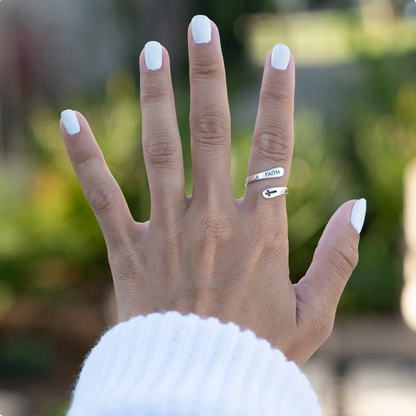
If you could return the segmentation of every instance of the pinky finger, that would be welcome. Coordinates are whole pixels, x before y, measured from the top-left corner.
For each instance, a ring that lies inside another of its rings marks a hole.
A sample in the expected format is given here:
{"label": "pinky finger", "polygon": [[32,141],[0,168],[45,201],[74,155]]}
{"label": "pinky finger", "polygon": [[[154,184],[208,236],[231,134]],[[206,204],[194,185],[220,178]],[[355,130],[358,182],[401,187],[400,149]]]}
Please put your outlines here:
{"label": "pinky finger", "polygon": [[118,245],[128,234],[134,224],[133,219],[121,190],[118,184],[108,168],[98,144],[85,118],[79,113],[68,109],[61,113],[61,131],[68,154],[87,200],[93,211],[98,221],[108,246]]}

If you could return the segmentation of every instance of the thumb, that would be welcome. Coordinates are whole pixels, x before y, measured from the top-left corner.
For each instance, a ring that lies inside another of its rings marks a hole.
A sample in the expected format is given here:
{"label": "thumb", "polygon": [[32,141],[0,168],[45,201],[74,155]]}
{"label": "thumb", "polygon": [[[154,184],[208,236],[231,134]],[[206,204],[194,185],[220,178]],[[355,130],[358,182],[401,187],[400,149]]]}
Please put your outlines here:
{"label": "thumb", "polygon": [[358,262],[358,252],[359,236],[364,222],[367,205],[365,199],[345,202],[334,214],[327,225],[316,249],[311,265],[306,274],[294,287],[297,299],[297,321],[300,326],[306,325],[308,330],[323,330],[327,338],[332,331],[336,309],[345,286]]}

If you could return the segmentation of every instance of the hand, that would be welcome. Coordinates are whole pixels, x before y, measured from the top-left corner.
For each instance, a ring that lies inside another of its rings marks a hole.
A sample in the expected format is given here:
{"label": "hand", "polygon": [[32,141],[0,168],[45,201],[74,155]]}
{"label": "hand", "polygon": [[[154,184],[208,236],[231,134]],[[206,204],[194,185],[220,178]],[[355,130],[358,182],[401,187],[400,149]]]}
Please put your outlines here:
{"label": "hand", "polygon": [[248,170],[248,176],[276,167],[284,167],[284,177],[256,181],[249,184],[243,198],[236,200],[232,192],[230,169],[231,132],[225,73],[217,27],[205,17],[197,16],[188,29],[191,97],[190,121],[194,180],[192,196],[186,196],[181,143],[175,113],[168,52],[157,43],[148,43],[140,56],[142,126],[142,142],[152,201],[150,220],[142,224],[134,221],[119,187],[109,170],[88,123],[80,113],[67,110],[62,114],[61,129],[68,153],[88,201],[94,212],[105,237],[115,288],[120,320],[126,320],[135,315],[167,310],[217,317],[223,322],[233,321],[243,328],[248,328],[283,351],[288,359],[302,365],[326,339],[332,330],[337,305],[345,285],[357,263],[359,236],[365,213],[365,200],[346,202],[332,217],[322,237],[309,270],[296,285],[289,280],[287,222],[285,196],[265,200],[261,192],[268,187],[286,186],[289,176],[293,145],[293,124],[295,64],[288,48],[281,44],[267,55]]}

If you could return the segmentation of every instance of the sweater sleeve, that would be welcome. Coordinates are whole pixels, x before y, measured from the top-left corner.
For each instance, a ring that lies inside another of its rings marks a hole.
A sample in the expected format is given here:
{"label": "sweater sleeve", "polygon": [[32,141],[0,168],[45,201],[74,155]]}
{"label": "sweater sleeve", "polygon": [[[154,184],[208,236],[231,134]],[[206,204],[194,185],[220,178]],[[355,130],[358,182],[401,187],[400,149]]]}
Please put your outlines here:
{"label": "sweater sleeve", "polygon": [[174,311],[134,317],[113,327],[105,333],[86,358],[73,393],[71,406],[67,416],[232,416],[321,416],[316,395],[306,377],[294,362],[288,362],[281,351],[273,348],[266,340],[257,338],[251,330],[242,330],[234,323],[223,324],[216,318],[202,318],[194,314],[184,315]]}

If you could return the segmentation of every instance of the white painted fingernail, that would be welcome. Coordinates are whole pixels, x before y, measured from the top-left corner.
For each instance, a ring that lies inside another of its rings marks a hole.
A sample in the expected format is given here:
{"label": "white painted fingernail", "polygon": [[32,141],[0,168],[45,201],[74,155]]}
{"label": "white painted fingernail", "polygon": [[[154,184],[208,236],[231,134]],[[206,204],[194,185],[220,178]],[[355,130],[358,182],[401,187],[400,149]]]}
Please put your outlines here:
{"label": "white painted fingernail", "polygon": [[362,198],[355,203],[352,210],[350,219],[351,223],[360,235],[363,226],[366,214],[367,204],[367,203],[366,199]]}
{"label": "white painted fingernail", "polygon": [[80,125],[77,117],[74,111],[69,109],[64,111],[61,114],[61,118],[63,122],[64,126],[66,130],[69,135],[73,135],[79,133],[80,131]]}
{"label": "white painted fingernail", "polygon": [[290,50],[286,45],[282,44],[277,44],[273,49],[272,53],[271,62],[272,67],[279,70],[286,70],[290,61]]}
{"label": "white painted fingernail", "polygon": [[208,17],[204,15],[198,15],[194,16],[191,22],[192,34],[193,39],[196,44],[209,43],[211,40],[211,23]]}
{"label": "white painted fingernail", "polygon": [[160,43],[156,41],[151,41],[145,44],[145,60],[146,66],[148,70],[157,70],[161,68],[162,64],[162,48]]}

